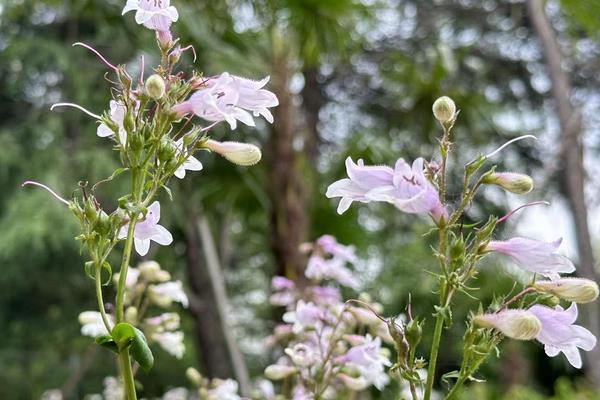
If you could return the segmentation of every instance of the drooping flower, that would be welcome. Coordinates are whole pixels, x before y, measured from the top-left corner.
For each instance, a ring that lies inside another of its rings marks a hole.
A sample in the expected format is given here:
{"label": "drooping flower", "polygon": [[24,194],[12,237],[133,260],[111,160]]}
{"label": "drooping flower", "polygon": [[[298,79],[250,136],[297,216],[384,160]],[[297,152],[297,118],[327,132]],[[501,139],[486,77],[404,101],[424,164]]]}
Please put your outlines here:
{"label": "drooping flower", "polygon": [[306,302],[301,299],[297,303],[294,311],[291,311],[284,314],[283,319],[285,322],[293,324],[293,331],[298,333],[308,328],[314,328],[321,325],[324,317],[324,310],[320,308],[311,302]]}
{"label": "drooping flower", "polygon": [[384,201],[393,204],[400,210],[407,213],[416,214],[430,214],[437,222],[442,217],[446,218],[447,214],[439,199],[439,193],[435,188],[428,180],[424,174],[424,162],[423,158],[418,158],[413,162],[412,167],[403,159],[399,159],[396,163],[394,168],[392,184],[375,188],[364,195],[371,201]]}
{"label": "drooping flower", "polygon": [[182,306],[187,308],[189,304],[188,298],[183,289],[182,282],[180,281],[172,281],[149,286],[149,294],[150,298],[153,302],[161,307],[166,308],[170,306],[172,302],[178,302],[182,304]]}
{"label": "drooping flower", "polygon": [[[172,235],[168,230],[158,223],[160,219],[160,203],[156,200],[148,208],[145,219],[135,225],[134,234],[134,242],[135,248],[139,255],[143,256],[147,254],[150,246],[150,240],[162,245],[168,245],[172,243],[173,239]],[[126,237],[129,225],[128,223],[120,229],[118,238],[122,239]]]}
{"label": "drooping flower", "polygon": [[598,298],[599,292],[598,284],[591,280],[583,278],[560,278],[560,279],[545,281],[536,281],[534,286],[537,290],[555,295],[567,301],[578,303],[588,303],[592,302]]}
{"label": "drooping flower", "polygon": [[497,185],[512,193],[519,194],[525,194],[530,192],[533,190],[534,184],[533,179],[529,176],[524,174],[509,172],[496,172],[486,176],[482,183]]}
{"label": "drooping flower", "polygon": [[261,160],[262,156],[260,148],[253,144],[230,141],[220,142],[210,139],[203,144],[202,146],[222,156],[234,164],[242,166],[251,166],[256,164]]}
{"label": "drooping flower", "polygon": [[[127,110],[126,106],[122,103],[111,99],[110,103],[110,118],[114,123],[117,127],[118,131],[118,139],[120,144],[125,145],[127,141],[127,133],[124,127],[124,121]],[[115,131],[105,124],[101,123],[97,129],[97,135],[100,137],[109,137],[115,135]]]}
{"label": "drooping flower", "polygon": [[479,315],[474,318],[474,323],[479,326],[485,328],[492,328],[497,330],[508,337],[519,340],[530,340],[535,338],[540,332],[542,327],[539,319],[532,313],[525,310],[515,309],[508,309],[494,313],[490,313]]}
{"label": "drooping flower", "polygon": [[573,302],[570,307],[566,310],[559,306],[552,308],[540,305],[535,305],[529,308],[529,312],[533,314],[540,320],[542,328],[536,339],[544,345],[545,352],[549,357],[553,357],[563,352],[572,366],[576,368],[581,368],[582,364],[581,356],[579,352],[579,348],[588,351],[592,350],[596,344],[596,337],[588,330],[582,326],[574,325],[578,315],[577,305]]}
{"label": "drooping flower", "polygon": [[354,246],[346,246],[338,243],[335,237],[331,235],[324,235],[317,239],[317,245],[326,252],[332,255],[332,256],[341,258],[350,263],[354,263],[358,260],[355,254]]}
{"label": "drooping flower", "polygon": [[325,259],[316,253],[310,257],[305,272],[305,276],[310,279],[320,280],[327,279],[331,279],[336,281],[345,286],[352,288],[358,288],[359,283],[350,270],[344,266],[345,262],[344,260],[336,257],[328,259]]}
{"label": "drooping flower", "polygon": [[173,332],[167,331],[162,332],[157,332],[151,335],[152,340],[159,344],[162,348],[170,354],[179,359],[183,357],[185,350],[185,346],[183,342],[184,336],[183,332],[179,331]]}
{"label": "drooping flower", "polygon": [[141,24],[150,29],[157,31],[168,31],[172,23],[177,21],[179,16],[176,8],[170,5],[170,0],[128,0],[122,12],[122,15],[131,11],[136,11],[135,17],[136,23]]}
{"label": "drooping flower", "polygon": [[345,162],[348,177],[337,181],[331,184],[327,189],[326,196],[329,198],[341,197],[337,210],[338,214],[343,214],[351,205],[353,201],[367,203],[372,200],[365,196],[370,191],[379,187],[392,185],[394,172],[390,167],[384,166],[365,166],[363,160],[359,159],[356,165],[349,156]]}
{"label": "drooping flower", "polygon": [[520,237],[516,237],[505,241],[492,241],[486,246],[485,250],[501,253],[510,256],[522,269],[542,275],[551,279],[559,279],[559,273],[569,273],[575,271],[575,267],[571,261],[566,257],[556,253],[562,241],[562,238],[551,242],[546,242]]}
{"label": "drooping flower", "polygon": [[[200,161],[190,154],[186,158],[182,165],[176,170],[174,174],[177,178],[182,179],[186,176],[186,170],[193,171],[199,171],[203,169],[203,165]],[[177,146],[177,151],[178,155],[183,155],[181,154],[188,151],[184,148],[183,137],[175,142],[176,148]]]}
{"label": "drooping flower", "polygon": [[172,111],[182,115],[192,113],[210,122],[227,121],[232,129],[236,129],[238,120],[249,126],[255,126],[253,116],[262,115],[268,122],[273,123],[273,117],[268,108],[273,107],[279,104],[275,94],[263,88],[269,80],[269,76],[260,81],[255,81],[235,76],[226,72],[215,78],[209,79],[204,83],[206,87],[199,89],[186,101],[172,107]]}
{"label": "drooping flower", "polygon": [[[107,335],[109,334],[103,322],[102,317],[100,312],[94,311],[85,311],[80,313],[78,319],[81,325],[81,334],[86,336],[95,337],[102,335]],[[112,319],[110,315],[107,316],[111,323],[113,323]]]}

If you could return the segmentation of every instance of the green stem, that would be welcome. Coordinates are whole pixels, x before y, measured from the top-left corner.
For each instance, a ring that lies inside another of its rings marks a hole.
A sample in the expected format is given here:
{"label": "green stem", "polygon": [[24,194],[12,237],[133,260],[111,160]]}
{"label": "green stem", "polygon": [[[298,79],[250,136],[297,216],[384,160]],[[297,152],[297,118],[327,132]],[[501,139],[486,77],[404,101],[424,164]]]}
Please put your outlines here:
{"label": "green stem", "polygon": [[99,310],[101,314],[103,322],[109,334],[112,330],[112,328],[105,309],[104,304],[102,291],[101,274],[101,265],[96,263],[95,272],[95,278],[96,294]]}
{"label": "green stem", "polygon": [[121,363],[121,369],[126,397],[124,398],[127,400],[136,400],[137,398],[135,386],[135,382],[133,372],[129,355],[129,348],[124,348],[120,350],[119,356]]}
{"label": "green stem", "polygon": [[424,400],[429,400],[432,392],[437,360],[441,338],[442,331],[444,322],[444,318],[439,312],[436,317],[436,321],[432,345],[431,353],[429,358],[428,377],[427,375],[426,387],[424,396]]}
{"label": "green stem", "polygon": [[450,391],[446,397],[446,400],[450,400],[451,399],[455,396],[466,380],[468,378],[465,376],[461,376],[457,381]]}

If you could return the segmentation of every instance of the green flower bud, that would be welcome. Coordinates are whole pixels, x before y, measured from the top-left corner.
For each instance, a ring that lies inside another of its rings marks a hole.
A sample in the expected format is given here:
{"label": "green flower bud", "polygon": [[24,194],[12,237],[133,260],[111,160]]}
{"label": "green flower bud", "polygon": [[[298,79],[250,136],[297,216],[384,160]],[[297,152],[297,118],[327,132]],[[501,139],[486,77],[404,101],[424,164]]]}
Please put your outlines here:
{"label": "green flower bud", "polygon": [[161,139],[161,142],[159,146],[158,155],[159,161],[162,163],[167,163],[172,160],[175,156],[177,152],[177,147],[175,143],[170,139],[165,137],[166,138]]}
{"label": "green flower bud", "polygon": [[98,217],[98,212],[94,204],[92,199],[88,199],[90,200],[86,201],[85,208],[85,214],[88,221],[93,224],[97,219]]}
{"label": "green flower bud", "polygon": [[165,83],[162,77],[158,74],[154,74],[147,78],[145,85],[145,91],[148,96],[153,99],[157,100],[163,97],[165,93],[165,87],[166,89]]}
{"label": "green flower bud", "polygon": [[296,373],[297,369],[295,367],[275,364],[267,367],[264,372],[265,377],[271,380],[279,380],[284,379],[289,376]]}
{"label": "green flower bud", "polygon": [[99,212],[98,219],[96,225],[96,231],[100,234],[104,236],[110,233],[112,229],[112,224],[109,216],[102,210]]}
{"label": "green flower bud", "polygon": [[422,337],[422,328],[421,324],[417,319],[413,319],[406,325],[405,330],[405,335],[408,342],[411,348],[416,348],[420,342]]}
{"label": "green flower bud", "polygon": [[597,299],[599,294],[599,288],[597,283],[591,280],[583,278],[562,278],[552,281],[537,281],[534,286],[537,290],[554,295],[571,302],[582,303],[590,303]]}
{"label": "green flower bud", "polygon": [[524,174],[505,172],[495,173],[495,172],[485,176],[483,179],[483,183],[488,184],[493,184],[499,186],[508,191],[517,194],[525,194],[531,192],[534,186],[532,178]]}
{"label": "green flower bud", "polygon": [[198,387],[202,386],[202,382],[203,378],[201,374],[195,368],[191,367],[190,367],[186,369],[186,376],[190,382],[191,382],[197,387]]}
{"label": "green flower bud", "polygon": [[454,120],[456,113],[456,106],[454,102],[450,97],[446,96],[442,96],[435,101],[432,108],[433,113],[435,117],[440,123],[445,124],[452,122]]}

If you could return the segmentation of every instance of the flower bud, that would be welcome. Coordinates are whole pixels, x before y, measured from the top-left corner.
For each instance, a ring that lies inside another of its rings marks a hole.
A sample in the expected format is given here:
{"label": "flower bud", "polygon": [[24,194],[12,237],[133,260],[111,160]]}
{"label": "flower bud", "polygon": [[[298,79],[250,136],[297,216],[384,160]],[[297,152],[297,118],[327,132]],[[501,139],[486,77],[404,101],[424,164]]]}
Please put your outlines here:
{"label": "flower bud", "polygon": [[175,143],[171,139],[164,137],[161,141],[158,152],[158,158],[161,163],[166,163],[172,160],[175,156],[177,152],[177,147]]}
{"label": "flower bud", "polygon": [[93,203],[93,199],[88,199],[85,204],[85,214],[87,219],[90,223],[94,223],[98,217],[98,211]]}
{"label": "flower bud", "polygon": [[96,225],[96,231],[102,235],[106,235],[111,231],[112,225],[110,219],[110,217],[102,210],[101,210],[98,215],[98,219]]}
{"label": "flower bud", "polygon": [[267,367],[264,372],[265,377],[272,380],[280,380],[285,378],[297,372],[297,370],[295,367],[276,364]]}
{"label": "flower bud", "polygon": [[190,367],[186,369],[186,376],[194,385],[198,387],[202,385],[202,375],[195,368],[191,367]]}
{"label": "flower bud", "polygon": [[148,96],[153,99],[157,100],[163,97],[165,93],[165,83],[162,77],[158,74],[154,74],[147,78],[145,85],[145,91]]}
{"label": "flower bud", "polygon": [[578,303],[590,303],[597,299],[599,294],[599,288],[597,283],[591,280],[583,278],[562,278],[552,281],[537,281],[534,286],[537,290],[557,296],[565,300]]}
{"label": "flower bud", "polygon": [[482,181],[486,184],[493,184],[499,186],[508,191],[517,194],[525,194],[531,192],[534,186],[532,178],[524,174],[505,172],[496,173],[494,172],[485,176]]}
{"label": "flower bud", "polygon": [[294,364],[303,367],[307,367],[313,365],[316,361],[312,351],[310,347],[303,343],[299,343],[290,348],[286,348],[284,351],[291,359]]}
{"label": "flower bud", "polygon": [[411,348],[416,348],[420,342],[422,337],[422,328],[421,324],[417,319],[413,319],[406,325],[405,330],[405,336]]}
{"label": "flower bud", "polygon": [[251,144],[236,142],[220,142],[208,139],[203,145],[203,147],[223,156],[229,161],[240,166],[250,166],[254,165],[260,161],[262,156],[260,149],[256,146]]}
{"label": "flower bud", "polygon": [[179,60],[181,56],[182,52],[181,47],[178,45],[169,53],[168,58],[170,64],[172,65],[176,64]]}
{"label": "flower bud", "polygon": [[155,261],[144,261],[139,266],[140,274],[143,279],[148,282],[165,282],[170,280],[171,276],[169,272],[161,269],[159,264]]}
{"label": "flower bud", "polygon": [[480,327],[496,329],[506,336],[518,340],[530,340],[537,337],[541,330],[541,323],[537,317],[528,311],[522,310],[505,310],[497,313],[479,315],[474,318],[474,323]]}
{"label": "flower bud", "polygon": [[456,111],[456,106],[454,102],[451,98],[446,96],[442,96],[435,101],[432,108],[433,113],[435,117],[440,123],[445,124],[453,121],[455,117]]}
{"label": "flower bud", "polygon": [[173,38],[171,33],[170,30],[157,30],[156,33],[157,40],[162,51],[167,51],[173,44]]}

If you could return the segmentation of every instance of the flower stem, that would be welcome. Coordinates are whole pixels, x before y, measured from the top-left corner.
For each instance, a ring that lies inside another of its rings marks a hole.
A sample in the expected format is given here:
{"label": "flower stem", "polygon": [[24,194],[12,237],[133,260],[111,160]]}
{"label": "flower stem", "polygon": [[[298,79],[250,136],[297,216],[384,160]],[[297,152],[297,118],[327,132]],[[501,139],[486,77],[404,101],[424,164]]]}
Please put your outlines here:
{"label": "flower stem", "polygon": [[105,309],[104,304],[102,291],[101,276],[101,265],[97,263],[95,269],[95,278],[96,294],[99,310],[101,314],[103,322],[109,334],[112,330],[112,328]]}
{"label": "flower stem", "polygon": [[461,376],[457,381],[450,391],[446,397],[446,400],[450,400],[451,399],[456,395],[458,391],[463,385],[467,378],[467,376]]}
{"label": "flower stem", "polygon": [[125,396],[126,400],[136,400],[137,398],[135,386],[135,382],[130,359],[129,354],[129,348],[124,348],[120,350],[119,356],[121,361],[121,369],[126,397]]}
{"label": "flower stem", "polygon": [[436,366],[439,349],[444,321],[444,317],[438,313],[436,317],[436,321],[432,344],[431,353],[429,358],[428,377],[427,375],[426,387],[424,395],[424,400],[429,400],[431,395],[436,368]]}

